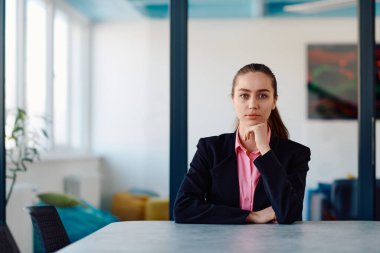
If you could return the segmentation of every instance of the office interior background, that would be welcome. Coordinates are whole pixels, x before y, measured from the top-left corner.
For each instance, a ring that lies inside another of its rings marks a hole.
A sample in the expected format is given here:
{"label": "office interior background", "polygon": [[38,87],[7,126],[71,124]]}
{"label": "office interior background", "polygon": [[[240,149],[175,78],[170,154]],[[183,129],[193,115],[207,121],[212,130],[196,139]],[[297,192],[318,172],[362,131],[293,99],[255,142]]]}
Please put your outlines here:
{"label": "office interior background", "polygon": [[[7,207],[7,222],[22,252],[30,252],[32,244],[30,218],[23,208],[38,201],[37,194],[47,192],[70,193],[84,199],[101,210],[111,211],[112,198],[115,193],[136,189],[152,191],[164,198],[169,196],[170,69],[169,2],[163,0],[6,0],[5,62],[6,108],[10,113],[17,107],[24,108],[31,117],[33,126],[45,128],[50,136],[45,142],[41,160],[32,164],[25,173],[19,173],[15,188]],[[353,1],[321,1],[333,4],[324,6],[303,5],[320,1],[287,0],[222,0],[190,0],[188,32],[188,162],[193,158],[199,138],[234,131],[235,118],[230,96],[233,76],[240,67],[251,62],[264,63],[272,69],[278,80],[278,108],[293,140],[310,147],[312,154],[307,181],[306,191],[317,188],[319,183],[332,183],[335,179],[355,178],[358,174],[358,120],[337,118],[319,119],[308,117],[308,45],[356,45],[358,41],[358,28],[356,5]],[[376,17],[376,41],[379,41],[379,21]],[[304,210],[306,219],[308,196],[306,192]],[[40,120],[38,116],[46,116],[49,120]],[[380,6],[376,2],[376,11],[378,15]],[[69,188],[76,183],[77,189]],[[377,148],[377,159],[380,154]]]}

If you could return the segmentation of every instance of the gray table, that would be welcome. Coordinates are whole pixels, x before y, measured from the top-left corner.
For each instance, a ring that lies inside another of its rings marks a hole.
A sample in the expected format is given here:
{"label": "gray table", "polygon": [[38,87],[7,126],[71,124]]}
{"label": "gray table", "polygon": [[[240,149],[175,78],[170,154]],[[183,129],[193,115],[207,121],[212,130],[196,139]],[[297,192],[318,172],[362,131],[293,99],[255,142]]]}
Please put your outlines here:
{"label": "gray table", "polygon": [[64,253],[75,252],[81,253],[86,252],[159,252],[171,253],[204,252],[289,252],[316,252],[320,253],[335,252],[380,252],[380,222],[370,221],[347,221],[301,222],[290,225],[267,224],[263,225],[201,225],[177,224],[167,221],[131,221],[113,223],[86,237],[64,248],[60,252]]}

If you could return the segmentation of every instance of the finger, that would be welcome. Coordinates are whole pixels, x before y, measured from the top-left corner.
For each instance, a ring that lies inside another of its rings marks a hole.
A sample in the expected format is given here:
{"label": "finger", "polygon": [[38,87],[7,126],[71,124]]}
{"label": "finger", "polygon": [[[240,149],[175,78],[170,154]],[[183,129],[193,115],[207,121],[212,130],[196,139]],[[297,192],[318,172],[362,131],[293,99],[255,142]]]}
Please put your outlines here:
{"label": "finger", "polygon": [[249,139],[250,131],[251,130],[246,130],[245,133],[245,140],[248,140]]}
{"label": "finger", "polygon": [[256,132],[253,131],[249,132],[249,138],[255,138],[255,133]]}
{"label": "finger", "polygon": [[263,126],[265,124],[263,123],[259,123],[259,124],[254,125],[253,124],[252,129],[257,129]]}

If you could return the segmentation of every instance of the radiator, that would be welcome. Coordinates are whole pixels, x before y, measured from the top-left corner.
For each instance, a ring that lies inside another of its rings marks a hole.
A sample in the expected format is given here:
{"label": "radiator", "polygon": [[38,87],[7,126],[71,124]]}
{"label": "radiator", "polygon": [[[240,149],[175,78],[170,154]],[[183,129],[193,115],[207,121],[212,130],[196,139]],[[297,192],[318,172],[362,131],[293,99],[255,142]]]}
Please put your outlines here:
{"label": "radiator", "polygon": [[63,181],[64,187],[64,192],[71,195],[84,200],[92,205],[97,208],[99,208],[100,202],[100,177],[97,175],[72,175],[64,177]]}

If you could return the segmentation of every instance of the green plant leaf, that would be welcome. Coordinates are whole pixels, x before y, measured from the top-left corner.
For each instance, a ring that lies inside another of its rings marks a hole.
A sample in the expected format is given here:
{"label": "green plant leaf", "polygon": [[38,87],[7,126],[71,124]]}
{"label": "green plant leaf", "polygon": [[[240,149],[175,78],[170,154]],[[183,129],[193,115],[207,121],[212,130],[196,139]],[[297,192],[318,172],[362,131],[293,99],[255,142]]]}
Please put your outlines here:
{"label": "green plant leaf", "polygon": [[22,171],[26,172],[27,171],[27,167],[22,160],[20,163],[21,164],[21,168],[19,168],[23,170]]}
{"label": "green plant leaf", "polygon": [[35,161],[31,158],[23,158],[22,161],[24,162],[28,162],[32,163]]}
{"label": "green plant leaf", "polygon": [[18,126],[14,128],[12,132],[12,136],[18,133],[19,132],[21,132],[23,135],[25,131],[26,130],[22,127]]}
{"label": "green plant leaf", "polygon": [[49,138],[47,131],[45,129],[41,129],[41,130],[43,134],[46,138]]}
{"label": "green plant leaf", "polygon": [[[17,177],[17,173],[27,171],[29,165],[35,161],[40,159],[39,151],[44,149],[43,141],[41,140],[49,138],[46,130],[42,128],[31,125],[30,118],[25,110],[21,108],[16,108],[16,110],[7,110],[7,120],[6,124],[10,131],[6,131],[5,141],[8,143],[6,152],[7,164],[7,173],[15,176],[12,178],[12,182],[7,200],[7,202]],[[13,125],[8,121],[12,120]]]}

